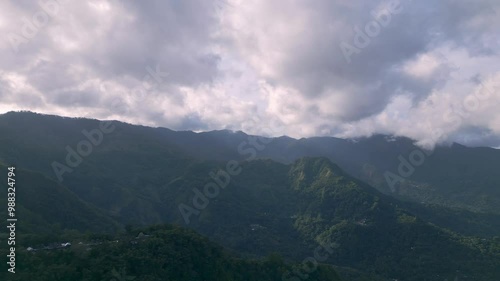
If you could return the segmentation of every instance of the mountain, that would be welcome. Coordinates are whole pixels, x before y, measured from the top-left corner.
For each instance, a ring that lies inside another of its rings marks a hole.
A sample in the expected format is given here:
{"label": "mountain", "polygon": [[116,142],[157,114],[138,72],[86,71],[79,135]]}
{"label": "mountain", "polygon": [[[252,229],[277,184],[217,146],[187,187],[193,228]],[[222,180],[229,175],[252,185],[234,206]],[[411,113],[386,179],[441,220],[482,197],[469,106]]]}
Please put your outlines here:
{"label": "mountain", "polygon": [[[324,158],[304,158],[291,165],[285,165],[267,160],[253,161],[242,165],[242,173],[235,178],[232,186],[216,197],[192,224],[194,228],[233,249],[262,255],[262,249],[280,252],[289,257],[307,256],[306,252],[314,245],[332,245],[335,249],[329,260],[332,264],[349,267],[379,275],[402,280],[441,280],[440,277],[455,278],[447,274],[460,270],[464,276],[485,277],[484,272],[497,276],[498,252],[492,251],[485,256],[472,245],[485,243],[482,247],[494,247],[496,240],[484,240],[460,236],[426,222],[404,209],[403,205],[345,174],[340,168]],[[465,268],[486,266],[475,272]]]}
{"label": "mountain", "polygon": [[[101,152],[115,153],[109,157],[118,158],[121,151],[135,152],[138,159],[148,159],[136,166],[139,170],[155,158],[161,163],[167,158],[173,159],[175,165],[180,165],[179,171],[185,167],[185,162],[178,159],[194,159],[212,161],[244,160],[258,158],[270,159],[288,164],[302,157],[326,157],[351,175],[368,183],[384,193],[403,200],[479,212],[500,214],[500,177],[496,170],[500,163],[500,151],[492,148],[470,148],[455,144],[448,146],[437,146],[433,152],[424,151],[407,138],[376,135],[369,138],[351,139],[341,139],[330,137],[319,137],[296,140],[288,137],[270,138],[251,136],[242,132],[220,131],[197,133],[186,131],[178,132],[163,128],[151,128],[115,122],[117,130],[114,134],[106,135],[102,145],[93,148]],[[43,171],[45,175],[54,175],[53,168],[45,162],[41,163],[31,157],[34,153],[45,153],[40,159],[50,159],[46,161],[63,161],[68,152],[64,148],[70,144],[74,150],[79,142],[87,139],[82,132],[85,128],[88,132],[100,128],[96,120],[64,118],[27,112],[11,112],[0,116],[0,131],[5,132],[0,138],[0,155],[6,162],[13,163],[20,161],[25,168]],[[160,152],[164,159],[158,159],[157,155],[149,154]],[[103,161],[90,156],[90,161],[94,160]],[[113,150],[108,144],[113,143]]]}
{"label": "mountain", "polygon": [[[500,164],[500,150],[486,147],[469,148],[458,144],[446,145],[439,145],[432,151],[427,151],[415,145],[413,140],[407,138],[378,135],[366,138],[350,139],[342,139],[331,137],[319,137],[296,139],[287,137],[271,138],[260,138],[239,132],[217,131],[194,134],[194,133],[166,131],[169,140],[182,148],[193,157],[202,157],[206,159],[226,161],[232,159],[240,160],[252,157],[267,158],[284,163],[292,163],[296,160],[308,156],[328,158],[350,174],[372,185],[382,192],[401,199],[475,211],[500,214],[500,174],[496,171]],[[251,144],[253,139],[257,139],[257,145]]]}
{"label": "mountain", "polygon": [[[174,223],[191,228],[243,258],[259,258],[277,251],[288,261],[299,262],[313,255],[318,247],[332,249],[322,262],[336,266],[339,273],[350,280],[362,280],[364,274],[368,279],[439,280],[460,278],[466,280],[496,280],[500,275],[499,218],[497,214],[478,213],[471,202],[461,204],[469,210],[452,208],[453,204],[436,200],[433,194],[428,197],[441,205],[430,205],[403,201],[391,192],[387,194],[363,181],[362,173],[350,175],[352,171],[375,171],[368,169],[356,169],[364,161],[385,163],[380,170],[390,166],[390,155],[403,151],[414,147],[410,140],[394,141],[379,137],[357,141],[319,138],[295,140],[287,137],[272,139],[252,137],[240,132],[223,131],[203,133],[177,132],[162,128],[151,128],[116,122],[107,123],[96,120],[65,118],[28,113],[10,113],[0,116],[0,161],[17,167],[23,173],[36,175],[50,184],[34,194],[57,186],[59,201],[77,200],[64,208],[87,206],[96,216],[89,220],[111,225],[148,225],[160,223]],[[425,171],[425,165],[446,157],[460,158],[452,152],[465,148],[459,147],[437,149],[414,174]],[[34,202],[19,202],[48,221],[64,221],[64,217],[50,218],[51,213]],[[80,227],[62,224],[64,229],[91,229],[84,218],[74,218]],[[329,141],[333,146],[329,155],[316,154],[327,149]],[[478,179],[479,183],[494,182],[494,177]],[[107,228],[97,227],[103,232],[115,232]],[[88,211],[75,209],[75,216]],[[398,190],[404,190],[406,182],[398,185]],[[438,177],[437,170],[426,178]],[[465,149],[474,156],[476,149]],[[494,191],[484,188],[489,193],[494,199]],[[35,187],[27,184],[26,192]],[[442,176],[453,179],[456,174]],[[375,159],[378,152],[383,160]],[[43,229],[37,229],[37,233],[43,234]],[[481,207],[489,210],[487,203]],[[333,154],[339,161],[332,161]],[[479,158],[465,155],[471,159]]]}
{"label": "mountain", "polygon": [[[287,137],[267,138],[248,135],[242,132],[216,131],[197,133],[186,131],[174,131],[163,128],[151,128],[115,122],[117,131],[112,134],[104,134],[103,144],[93,148],[103,154],[108,153],[107,157],[119,158],[120,151],[139,153],[135,156],[142,161],[136,168],[141,169],[147,165],[147,172],[156,168],[150,159],[157,159],[161,164],[164,159],[176,159],[172,165],[180,165],[179,170],[183,170],[185,162],[178,160],[187,158],[200,160],[215,161],[244,160],[258,158],[270,159],[289,164],[302,157],[326,157],[351,175],[370,184],[382,192],[403,200],[462,209],[477,212],[500,214],[500,177],[495,168],[500,166],[500,150],[489,148],[470,148],[458,144],[437,146],[432,152],[422,150],[408,138],[377,135],[368,138],[350,139],[342,139],[330,137],[320,137],[296,139]],[[69,145],[74,149],[79,142],[87,138],[81,133],[85,128],[88,132],[100,128],[96,120],[64,118],[27,112],[10,112],[0,116],[0,131],[5,133],[0,137],[0,156],[8,163],[21,163],[27,169],[42,170],[44,174],[54,175],[53,168],[45,162],[32,158],[33,153],[44,153],[37,159],[51,159],[47,161],[63,161],[68,152],[63,148]],[[89,161],[103,161],[92,156]],[[87,160],[82,165],[87,166]],[[159,152],[163,158],[159,159]]]}

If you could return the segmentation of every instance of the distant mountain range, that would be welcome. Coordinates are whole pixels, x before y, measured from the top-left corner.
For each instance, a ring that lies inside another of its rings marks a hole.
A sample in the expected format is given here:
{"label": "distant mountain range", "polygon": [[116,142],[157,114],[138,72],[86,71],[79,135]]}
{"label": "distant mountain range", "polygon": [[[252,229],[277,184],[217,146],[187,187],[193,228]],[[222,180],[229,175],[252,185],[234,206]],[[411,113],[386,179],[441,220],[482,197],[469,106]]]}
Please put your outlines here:
{"label": "distant mountain range", "polygon": [[[302,157],[326,157],[351,175],[373,186],[383,193],[405,200],[461,208],[484,213],[500,213],[500,150],[486,147],[470,148],[455,143],[450,146],[437,146],[433,152],[424,151],[407,138],[376,135],[369,138],[351,139],[342,139],[331,137],[322,137],[295,139],[287,137],[267,138],[248,135],[242,132],[216,131],[197,133],[186,131],[174,131],[163,128],[152,128],[116,122],[117,132],[105,138],[103,146],[114,147],[107,153],[115,153],[125,149],[130,153],[143,153],[167,150],[172,156],[210,161],[246,160],[255,158],[268,159],[283,163],[289,164]],[[96,120],[64,118],[27,112],[2,114],[0,120],[0,129],[3,133],[0,140],[2,145],[0,157],[6,162],[15,163],[19,162],[23,167],[32,168],[54,178],[52,167],[45,161],[64,161],[66,145],[73,146],[74,150],[79,142],[87,138],[81,133],[85,128],[89,131],[100,128]],[[44,153],[44,157],[37,161],[30,156],[34,149],[37,154]],[[30,146],[22,148],[23,142]],[[90,156],[91,162],[97,156]],[[59,158],[51,157],[58,154]]]}
{"label": "distant mountain range", "polygon": [[[456,144],[438,147],[432,152],[420,150],[410,139],[377,135],[372,137],[352,140],[325,137],[302,139],[256,137],[241,132],[217,131],[202,133],[178,132],[167,129],[131,125],[115,121],[108,123],[90,119],[57,117],[26,112],[0,114],[0,169],[5,171],[7,165],[15,165],[18,171],[19,201],[24,232],[34,235],[67,235],[68,231],[118,233],[127,225],[144,226],[155,224],[172,223],[191,228],[224,246],[235,255],[247,258],[256,258],[278,252],[286,260],[299,262],[312,255],[318,246],[326,245],[333,250],[322,263],[331,264],[347,280],[498,280],[500,275],[500,175],[497,170],[500,165],[500,151],[490,148],[469,148]],[[0,181],[1,195],[5,193],[6,183]]]}

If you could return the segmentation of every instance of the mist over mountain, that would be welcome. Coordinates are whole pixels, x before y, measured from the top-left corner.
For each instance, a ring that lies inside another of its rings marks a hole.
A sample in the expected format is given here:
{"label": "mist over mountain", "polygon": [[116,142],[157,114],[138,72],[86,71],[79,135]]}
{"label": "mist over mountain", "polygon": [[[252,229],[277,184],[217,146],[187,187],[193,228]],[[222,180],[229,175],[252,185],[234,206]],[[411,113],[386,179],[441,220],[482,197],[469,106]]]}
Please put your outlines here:
{"label": "mist over mountain", "polygon": [[500,15],[499,0],[313,0],[152,0],[28,1],[0,0],[0,134],[0,257],[0,281],[484,281],[500,281]]}
{"label": "mist over mountain", "polygon": [[[331,249],[321,264],[332,265],[344,280],[438,280],[451,279],[492,280],[500,276],[500,255],[499,240],[500,226],[498,178],[495,169],[500,158],[497,150],[488,148],[470,148],[459,145],[437,147],[432,153],[415,146],[411,140],[378,135],[370,138],[351,140],[328,138],[293,139],[288,137],[266,138],[248,135],[242,132],[220,131],[197,133],[132,125],[115,121],[109,122],[78,118],[68,118],[25,112],[11,112],[0,116],[0,164],[17,166],[21,199],[25,248],[39,241],[66,239],[77,241],[84,238],[77,233],[89,231],[119,235],[123,230],[157,224],[172,223],[192,229],[224,247],[234,255],[248,259],[256,259],[277,253],[288,263],[299,263],[313,255],[317,246]],[[410,176],[411,167],[400,164],[408,162],[415,170]],[[2,190],[6,190],[6,183],[1,183]],[[101,251],[100,246],[91,251]],[[29,195],[31,200],[22,200]]]}
{"label": "mist over mountain", "polygon": [[[295,139],[288,137],[268,138],[249,135],[242,132],[216,131],[198,133],[130,125],[117,122],[117,133],[104,136],[103,146],[107,147],[106,153],[117,153],[122,150],[140,149],[140,153],[149,153],[156,148],[164,152],[165,158],[189,158],[213,161],[268,159],[287,164],[292,163],[302,157],[326,157],[353,176],[373,186],[382,192],[404,200],[455,207],[486,213],[492,212],[500,215],[500,176],[495,168],[500,166],[500,151],[492,148],[484,147],[467,147],[456,143],[437,147],[431,151],[423,149],[407,138],[376,135],[369,138],[353,139],[344,139],[325,137]],[[7,161],[29,159],[29,149],[49,149],[43,152],[54,156],[49,161],[63,161],[67,153],[65,147],[70,144],[75,151],[77,143],[86,137],[81,133],[86,127],[88,131],[99,127],[95,120],[59,118],[46,115],[35,115],[31,113],[9,113],[2,116],[3,121],[0,125],[11,138],[5,138],[7,151],[2,155]],[[51,166],[44,163],[37,164],[31,160],[21,162],[24,167],[36,167],[51,176],[55,175]],[[30,142],[30,147],[19,149],[12,145],[14,136],[23,138],[23,142]],[[60,134],[58,138],[51,138],[51,134]],[[125,136],[120,139],[115,137],[118,133]],[[103,149],[100,145],[96,151]],[[74,122],[80,125],[74,127]]]}

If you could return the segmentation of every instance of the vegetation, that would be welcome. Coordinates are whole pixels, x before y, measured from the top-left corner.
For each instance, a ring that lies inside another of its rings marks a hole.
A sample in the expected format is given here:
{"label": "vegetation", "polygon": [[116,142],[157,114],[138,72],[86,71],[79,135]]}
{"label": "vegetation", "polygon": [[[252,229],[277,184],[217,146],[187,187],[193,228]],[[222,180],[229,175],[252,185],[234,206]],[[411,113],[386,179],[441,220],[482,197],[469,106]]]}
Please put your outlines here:
{"label": "vegetation", "polygon": [[[210,280],[278,280],[284,272],[293,271],[305,258],[313,256],[318,246],[332,248],[322,263],[334,266],[344,280],[486,280],[498,280],[500,276],[500,217],[494,213],[487,214],[444,206],[406,202],[389,196],[344,172],[345,167],[353,171],[364,158],[363,153],[353,152],[351,166],[342,158],[343,167],[338,166],[325,157],[301,157],[291,163],[277,162],[271,159],[243,160],[231,153],[238,148],[238,138],[245,137],[242,133],[217,132],[197,134],[136,126],[115,122],[116,129],[110,134],[70,173],[64,174],[64,181],[59,183],[50,164],[54,161],[65,162],[65,146],[74,146],[84,138],[81,131],[99,128],[96,120],[64,118],[23,113],[12,113],[0,116],[0,148],[0,162],[17,165],[17,194],[20,247],[71,241],[73,247],[49,252],[19,252],[19,267],[25,274],[21,280],[95,280],[112,277],[114,268],[147,280],[171,279]],[[179,210],[179,204],[193,205],[194,189],[202,190],[206,184],[214,181],[211,173],[226,169],[226,158],[240,159],[241,173],[230,177],[227,187],[221,188],[218,195],[207,198],[207,206],[191,217],[187,226]],[[131,244],[138,231],[134,228],[164,223],[181,225],[194,230],[214,242],[210,242],[188,230],[170,226],[147,228],[140,230],[152,236],[141,243]],[[329,266],[324,265],[306,280],[336,280]],[[280,138],[263,151],[278,159],[283,154],[275,147],[292,139]],[[78,241],[118,241],[100,244],[87,251]],[[292,150],[299,154],[311,148],[300,140],[300,145]],[[5,200],[6,183],[0,180],[0,199]],[[383,151],[388,148],[378,139],[373,146]],[[319,148],[327,145],[318,140],[310,139]],[[51,275],[37,274],[42,268],[47,268]],[[192,154],[200,149],[209,149],[196,157]],[[5,210],[0,209],[0,216],[5,217]],[[367,173],[376,171],[365,166]]]}
{"label": "vegetation", "polygon": [[[170,225],[162,225],[134,231],[128,234],[123,233],[114,237],[103,238],[96,240],[96,237],[82,236],[73,237],[71,247],[63,249],[28,251],[24,249],[18,254],[17,274],[10,274],[6,280],[38,280],[42,281],[75,280],[88,281],[119,280],[164,281],[168,280],[183,281],[244,281],[260,280],[281,281],[285,273],[292,272],[293,268],[302,266],[285,263],[278,255],[272,255],[266,258],[258,260],[251,260],[232,257],[220,247],[191,231]],[[326,264],[309,269],[308,280],[315,281],[331,281],[340,280],[334,269]],[[6,265],[2,264],[2,273],[7,271]]]}

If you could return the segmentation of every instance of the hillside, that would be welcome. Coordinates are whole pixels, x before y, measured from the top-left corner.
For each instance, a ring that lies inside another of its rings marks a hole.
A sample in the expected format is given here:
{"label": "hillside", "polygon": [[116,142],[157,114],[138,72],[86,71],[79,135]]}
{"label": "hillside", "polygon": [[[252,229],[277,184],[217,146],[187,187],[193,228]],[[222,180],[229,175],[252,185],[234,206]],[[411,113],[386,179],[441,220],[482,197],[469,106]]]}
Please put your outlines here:
{"label": "hillside", "polygon": [[[151,128],[115,122],[116,130],[111,134],[105,134],[102,144],[94,148],[94,153],[81,166],[93,165],[98,161],[105,161],[109,158],[117,159],[121,157],[120,152],[135,153],[136,163],[131,163],[132,168],[124,173],[124,181],[138,180],[125,177],[135,171],[142,171],[147,174],[152,173],[170,160],[170,166],[178,165],[180,170],[185,169],[185,159],[215,161],[244,160],[258,158],[265,158],[288,164],[302,157],[326,157],[351,175],[370,184],[382,192],[403,200],[468,210],[475,212],[500,214],[500,176],[495,168],[500,166],[500,150],[489,148],[470,148],[458,144],[437,146],[433,152],[423,151],[409,139],[400,137],[392,137],[380,135],[352,140],[329,137],[322,137],[295,139],[287,137],[265,138],[250,136],[242,132],[220,131],[197,133],[186,131],[174,131],[163,128]],[[68,145],[74,149],[79,142],[86,139],[81,130],[91,131],[99,127],[97,120],[64,118],[25,112],[18,113],[10,112],[0,116],[0,161],[20,164],[27,169],[39,171],[56,179],[53,168],[44,161],[63,161],[68,152],[64,149]],[[404,166],[410,162],[410,154],[418,165]],[[402,166],[407,173],[400,173],[398,169]],[[32,159],[35,152],[38,159]],[[421,161],[418,155],[425,155]]]}
{"label": "hillside", "polygon": [[[26,231],[34,235],[47,235],[47,229],[35,227],[60,223],[61,233],[70,229],[112,233],[126,225],[143,226],[160,223],[175,223],[193,229],[241,257],[258,258],[279,252],[286,261],[299,262],[312,255],[318,246],[327,246],[333,249],[324,262],[336,266],[344,276],[356,275],[346,280],[359,280],[364,275],[403,280],[439,280],[459,278],[466,280],[494,280],[500,277],[499,215],[477,213],[467,210],[402,201],[386,194],[350,175],[348,171],[328,157],[300,157],[292,154],[286,162],[270,159],[250,159],[229,148],[244,134],[224,131],[199,134],[138,126],[113,121],[113,132],[104,133],[101,142],[60,180],[52,165],[55,161],[67,165],[68,147],[77,150],[78,144],[89,138],[82,131],[93,132],[103,124],[97,120],[64,118],[26,113],[11,113],[0,116],[0,130],[7,133],[0,135],[0,161],[17,166],[25,182],[23,191],[37,195],[29,200],[19,202],[27,210]],[[280,142],[294,141],[288,138],[278,138],[259,151],[259,156]],[[352,161],[357,163],[367,156],[360,150],[353,154]],[[181,143],[171,135],[181,135],[189,139]],[[47,208],[40,202],[53,202],[54,209]],[[37,215],[41,220],[28,219]],[[197,136],[212,137],[199,140]],[[96,222],[94,229],[89,222]]]}
{"label": "hillside", "polygon": [[[281,281],[283,277],[293,276],[293,270],[305,268],[305,264],[294,264],[286,263],[277,255],[271,255],[265,259],[256,260],[240,259],[231,255],[215,244],[195,233],[175,226],[163,225],[133,231],[127,234],[123,233],[115,236],[104,237],[98,240],[89,240],[84,236],[76,236],[71,239],[72,245],[64,249],[44,250],[40,249],[30,252],[23,249],[18,256],[18,273],[9,275],[10,280],[37,280],[41,281],[66,280],[98,281],[107,280],[142,280],[154,281],[158,280],[195,281],[251,281],[256,280]],[[312,264],[309,270],[304,272],[310,281],[336,281],[341,279],[332,267],[322,264]],[[6,271],[6,264],[1,264],[2,274]],[[3,248],[0,252],[3,256],[5,252]]]}
{"label": "hillside", "polygon": [[[103,211],[88,203],[82,200],[67,188],[39,173],[18,168],[15,170],[16,178],[16,206],[18,218],[21,222],[18,229],[22,233],[44,233],[59,234],[64,230],[104,232],[112,232],[117,231],[121,226]],[[0,201],[3,206],[7,206],[7,181],[0,181]],[[7,218],[7,208],[0,209],[0,217]],[[7,167],[0,162],[0,172],[7,174]]]}

